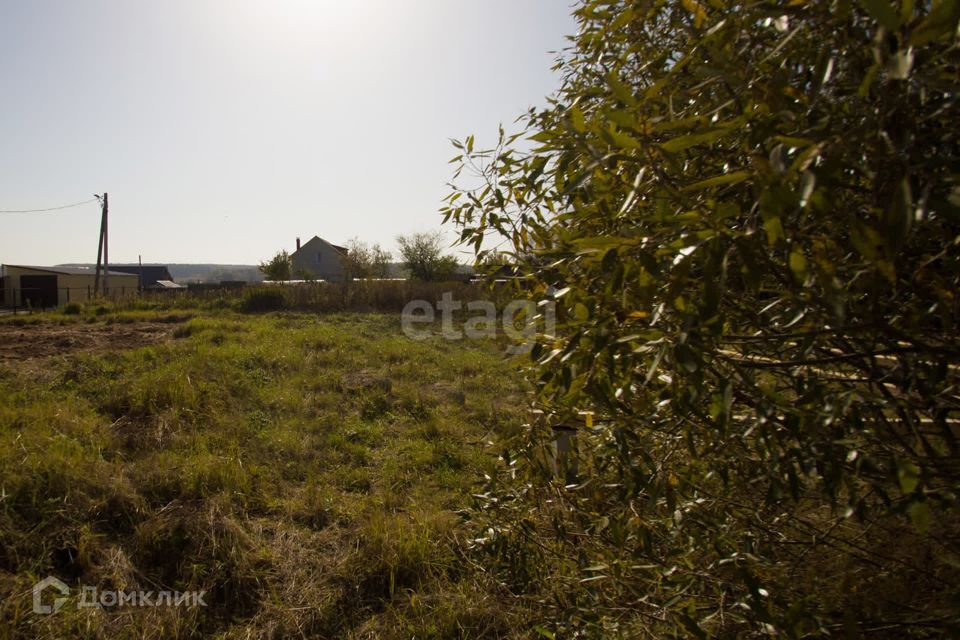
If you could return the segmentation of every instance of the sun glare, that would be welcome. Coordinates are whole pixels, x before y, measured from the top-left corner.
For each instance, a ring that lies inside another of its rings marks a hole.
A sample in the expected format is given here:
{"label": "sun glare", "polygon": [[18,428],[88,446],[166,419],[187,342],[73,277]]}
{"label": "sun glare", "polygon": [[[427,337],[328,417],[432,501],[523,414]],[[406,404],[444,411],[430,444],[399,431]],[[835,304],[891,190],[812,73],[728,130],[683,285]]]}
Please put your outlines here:
{"label": "sun glare", "polygon": [[235,6],[245,26],[281,38],[320,37],[342,40],[359,34],[369,26],[371,20],[377,12],[375,4],[370,2],[331,0],[251,0]]}

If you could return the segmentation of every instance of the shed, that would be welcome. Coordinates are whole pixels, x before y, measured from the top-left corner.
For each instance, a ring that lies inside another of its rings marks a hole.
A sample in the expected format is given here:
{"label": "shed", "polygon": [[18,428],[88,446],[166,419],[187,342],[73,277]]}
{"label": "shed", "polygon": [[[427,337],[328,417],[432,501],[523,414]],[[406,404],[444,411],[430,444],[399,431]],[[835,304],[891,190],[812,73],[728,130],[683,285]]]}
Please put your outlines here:
{"label": "shed", "polygon": [[[55,307],[73,301],[82,302],[94,297],[95,269],[79,267],[55,267],[16,265],[0,265],[0,300],[4,306],[43,308]],[[108,275],[108,295],[116,296],[137,293],[139,276],[111,270]]]}
{"label": "shed", "polygon": [[153,286],[162,281],[173,282],[174,279],[170,272],[168,267],[164,265],[149,265],[129,264],[119,265],[115,264],[111,264],[109,268],[113,271],[137,275],[140,280],[140,286],[145,289],[153,289],[159,287]]}

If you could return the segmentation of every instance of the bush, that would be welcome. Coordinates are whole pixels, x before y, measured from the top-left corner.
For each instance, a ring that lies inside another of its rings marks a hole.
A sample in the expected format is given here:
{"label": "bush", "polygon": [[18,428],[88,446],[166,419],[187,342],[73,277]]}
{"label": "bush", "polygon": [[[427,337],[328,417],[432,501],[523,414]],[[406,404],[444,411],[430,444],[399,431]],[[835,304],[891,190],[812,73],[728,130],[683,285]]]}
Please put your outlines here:
{"label": "bush", "polygon": [[66,315],[78,315],[81,313],[82,309],[81,305],[76,302],[70,302],[65,305],[62,312]]}
{"label": "bush", "polygon": [[481,494],[481,544],[509,584],[532,588],[556,637],[732,637],[884,634],[888,637],[956,634],[957,554],[957,530],[960,319],[960,177],[958,171],[957,2],[782,3],[597,1],[580,2],[575,42],[558,63],[564,84],[547,109],[531,110],[522,146],[503,135],[493,149],[475,149],[472,137],[458,144],[462,171],[481,166],[487,188],[466,187],[449,195],[445,216],[459,225],[463,242],[479,249],[495,234],[509,244],[523,283],[537,290],[560,286],[557,333],[542,336],[530,354],[541,407],[558,420],[590,407],[603,419],[578,438],[585,483],[572,491],[557,487],[538,467],[549,439],[533,428],[505,451],[528,453]]}
{"label": "bush", "polygon": [[412,278],[423,281],[444,281],[452,279],[456,274],[458,266],[455,257],[443,254],[443,236],[439,233],[415,233],[408,236],[398,236],[397,240],[405,268],[409,271]]}
{"label": "bush", "polygon": [[289,302],[290,296],[285,290],[278,288],[260,288],[249,290],[245,292],[241,303],[241,310],[247,312],[261,312],[282,310],[289,307]]}

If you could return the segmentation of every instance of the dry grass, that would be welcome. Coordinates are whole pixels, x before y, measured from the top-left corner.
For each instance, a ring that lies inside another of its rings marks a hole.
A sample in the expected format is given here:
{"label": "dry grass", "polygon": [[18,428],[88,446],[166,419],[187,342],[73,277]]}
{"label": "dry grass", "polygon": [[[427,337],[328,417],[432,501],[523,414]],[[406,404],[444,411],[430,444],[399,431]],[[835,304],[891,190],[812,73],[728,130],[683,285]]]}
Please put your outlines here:
{"label": "dry grass", "polygon": [[[116,350],[106,343],[45,355],[40,376],[30,358],[11,359],[0,370],[0,615],[0,637],[47,638],[378,638],[525,637],[524,615],[462,555],[462,523],[455,512],[465,504],[477,478],[493,463],[481,443],[513,429],[525,398],[497,343],[410,342],[400,333],[397,316],[275,314],[251,316],[204,312],[166,324],[165,338]],[[204,591],[207,607],[148,607],[78,608],[73,597],[58,614],[45,616],[32,613],[31,585],[48,574],[60,577],[77,593],[84,584],[102,589]],[[161,324],[155,311],[36,315],[27,322],[3,322],[0,333],[26,340],[53,331],[96,334],[115,324],[135,331],[140,323]]]}

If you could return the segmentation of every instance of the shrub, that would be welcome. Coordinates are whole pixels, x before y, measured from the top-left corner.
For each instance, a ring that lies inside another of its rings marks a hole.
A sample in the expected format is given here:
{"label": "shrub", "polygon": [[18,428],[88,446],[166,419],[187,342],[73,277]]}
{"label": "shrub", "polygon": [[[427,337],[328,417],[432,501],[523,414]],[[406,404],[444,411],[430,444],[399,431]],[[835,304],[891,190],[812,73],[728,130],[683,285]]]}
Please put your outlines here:
{"label": "shrub", "polygon": [[444,245],[442,235],[438,233],[415,233],[408,236],[398,236],[397,240],[405,268],[409,271],[412,278],[424,281],[443,281],[448,280],[455,276],[458,265],[454,257],[443,254]]}
{"label": "shrub", "polygon": [[66,315],[78,315],[81,313],[82,309],[81,305],[76,302],[70,302],[65,305],[62,312]]}
{"label": "shrub", "polygon": [[481,166],[487,188],[462,188],[449,196],[445,216],[461,226],[461,239],[478,250],[497,234],[510,245],[522,282],[541,291],[560,282],[557,335],[543,335],[531,353],[540,407],[564,420],[577,409],[594,408],[604,419],[579,438],[584,485],[569,491],[555,485],[537,466],[550,437],[532,428],[509,451],[528,453],[482,494],[482,546],[515,585],[530,579],[556,637],[783,636],[877,633],[901,636],[956,632],[954,595],[960,586],[946,556],[957,557],[957,521],[957,406],[960,307],[955,293],[960,285],[957,42],[957,2],[777,3],[582,1],[574,44],[558,63],[564,84],[547,108],[528,113],[530,144],[515,145],[503,134],[491,150],[458,141],[460,171]]}
{"label": "shrub", "polygon": [[289,307],[289,295],[285,290],[278,288],[258,288],[245,291],[241,304],[241,310],[248,312],[260,312],[281,310]]}

